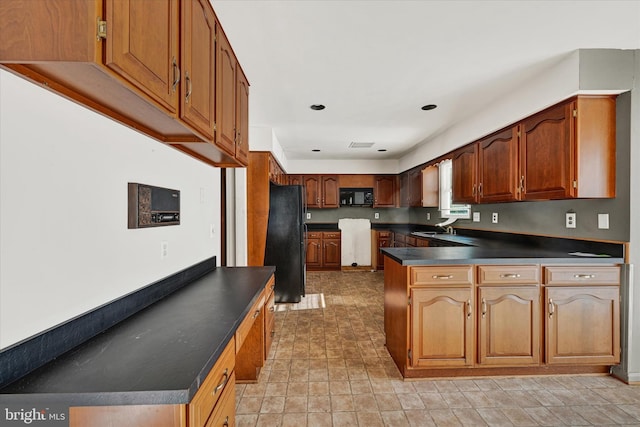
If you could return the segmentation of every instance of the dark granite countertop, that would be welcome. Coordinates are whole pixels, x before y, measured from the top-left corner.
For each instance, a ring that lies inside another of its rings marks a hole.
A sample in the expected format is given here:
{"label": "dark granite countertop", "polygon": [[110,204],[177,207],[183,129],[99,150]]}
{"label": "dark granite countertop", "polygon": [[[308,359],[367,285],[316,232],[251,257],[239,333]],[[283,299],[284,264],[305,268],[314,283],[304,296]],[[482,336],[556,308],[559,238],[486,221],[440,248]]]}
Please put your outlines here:
{"label": "dark granite countertop", "polygon": [[623,252],[623,245],[615,244],[567,239],[530,236],[509,236],[504,239],[502,233],[495,233],[496,238],[492,238],[485,234],[483,237],[462,235],[438,234],[431,236],[418,232],[412,232],[414,236],[431,240],[442,246],[434,247],[411,247],[381,248],[381,252],[403,265],[466,264],[491,264],[544,263],[599,264],[624,263]]}
{"label": "dark granite countertop", "polygon": [[93,405],[184,404],[190,401],[228,343],[274,272],[275,267],[219,267],[175,292],[24,377],[0,390],[0,403],[20,403],[35,400],[72,406]]}

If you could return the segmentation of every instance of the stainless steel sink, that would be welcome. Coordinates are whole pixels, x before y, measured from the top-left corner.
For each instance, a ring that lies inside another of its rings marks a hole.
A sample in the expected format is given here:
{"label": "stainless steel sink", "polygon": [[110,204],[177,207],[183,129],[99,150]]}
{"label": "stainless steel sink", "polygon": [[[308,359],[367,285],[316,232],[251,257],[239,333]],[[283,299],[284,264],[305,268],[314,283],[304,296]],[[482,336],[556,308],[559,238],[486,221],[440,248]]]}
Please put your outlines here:
{"label": "stainless steel sink", "polygon": [[422,237],[433,237],[437,235],[443,234],[445,233],[433,232],[412,232],[411,234],[415,236]]}

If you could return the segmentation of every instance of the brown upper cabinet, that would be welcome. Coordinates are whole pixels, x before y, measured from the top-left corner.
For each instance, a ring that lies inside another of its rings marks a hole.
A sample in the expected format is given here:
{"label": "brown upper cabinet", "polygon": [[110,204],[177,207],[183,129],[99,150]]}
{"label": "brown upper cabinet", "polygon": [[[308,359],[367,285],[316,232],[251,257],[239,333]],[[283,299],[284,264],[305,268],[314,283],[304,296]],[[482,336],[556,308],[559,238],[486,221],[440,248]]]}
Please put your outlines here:
{"label": "brown upper cabinet", "polygon": [[[0,66],[30,81],[157,140],[168,144],[209,164],[228,167],[239,166],[247,163],[236,159],[235,135],[237,62],[233,56],[234,75],[229,77],[229,62],[219,63],[221,49],[226,50],[229,58],[233,54],[223,33],[208,0],[159,0],[152,2],[125,0],[57,0],[37,1],[3,0],[0,4],[0,26],[3,32],[0,48]],[[216,75],[221,68],[226,71],[222,77]],[[235,144],[231,147],[227,146],[228,138]],[[221,114],[223,123],[217,123]]]}
{"label": "brown upper cabinet", "polygon": [[180,86],[181,118],[187,123],[202,133],[208,140],[214,140],[215,106],[215,94],[216,84],[215,79],[216,55],[215,51],[216,29],[215,16],[212,9],[201,0],[188,0],[183,3],[182,22],[182,37],[181,61],[185,84]]}
{"label": "brown upper cabinet", "polygon": [[602,198],[615,197],[615,121],[616,109],[615,96],[578,96],[541,112],[523,121],[520,147],[521,191],[521,200],[580,198]]}
{"label": "brown upper cabinet", "polygon": [[306,203],[308,208],[339,208],[339,196],[338,175],[302,175],[303,184],[306,188]]}
{"label": "brown upper cabinet", "polygon": [[373,207],[395,207],[396,205],[395,201],[396,175],[376,175],[374,181],[374,203]]}
{"label": "brown upper cabinet", "polygon": [[422,207],[439,207],[439,171],[438,166],[434,164],[426,167],[422,169]]}
{"label": "brown upper cabinet", "polygon": [[452,199],[454,203],[467,204],[476,203],[477,197],[477,167],[478,151],[477,142],[463,147],[455,151],[452,156]]}
{"label": "brown upper cabinet", "polygon": [[553,106],[522,121],[457,150],[452,154],[453,168],[453,202],[458,203],[490,203],[520,200],[544,200],[578,198],[610,198],[615,196],[615,96],[579,96]]}
{"label": "brown upper cabinet", "polygon": [[422,168],[419,166],[400,174],[400,207],[418,207],[422,206]]}
{"label": "brown upper cabinet", "polygon": [[476,192],[477,202],[484,203],[505,202],[518,200],[519,196],[518,163],[518,142],[519,126],[514,126],[493,134],[477,142],[478,148],[478,188]]}
{"label": "brown upper cabinet", "polygon": [[[242,70],[238,67],[237,73],[238,75],[236,81],[237,85],[236,94],[236,145],[235,158],[242,164],[248,164],[249,146],[248,140],[249,130],[248,102],[249,100],[249,84]],[[280,175],[284,174],[282,171]]]}

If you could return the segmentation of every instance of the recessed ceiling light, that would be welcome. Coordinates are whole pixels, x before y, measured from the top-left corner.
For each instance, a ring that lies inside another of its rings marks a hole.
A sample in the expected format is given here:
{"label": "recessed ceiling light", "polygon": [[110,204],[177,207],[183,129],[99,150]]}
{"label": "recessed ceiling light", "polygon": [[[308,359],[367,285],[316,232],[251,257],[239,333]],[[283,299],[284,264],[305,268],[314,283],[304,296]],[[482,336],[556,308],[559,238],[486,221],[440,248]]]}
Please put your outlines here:
{"label": "recessed ceiling light", "polygon": [[385,152],[388,150],[386,149],[379,149],[376,151],[381,152]]}
{"label": "recessed ceiling light", "polygon": [[421,107],[421,109],[425,111],[432,110],[438,107],[434,104],[428,104]]}
{"label": "recessed ceiling light", "polygon": [[318,111],[322,110],[326,108],[325,105],[319,104],[314,104],[309,107],[313,110]]}
{"label": "recessed ceiling light", "polygon": [[318,149],[313,149],[310,151],[315,152],[319,152],[322,150]]}

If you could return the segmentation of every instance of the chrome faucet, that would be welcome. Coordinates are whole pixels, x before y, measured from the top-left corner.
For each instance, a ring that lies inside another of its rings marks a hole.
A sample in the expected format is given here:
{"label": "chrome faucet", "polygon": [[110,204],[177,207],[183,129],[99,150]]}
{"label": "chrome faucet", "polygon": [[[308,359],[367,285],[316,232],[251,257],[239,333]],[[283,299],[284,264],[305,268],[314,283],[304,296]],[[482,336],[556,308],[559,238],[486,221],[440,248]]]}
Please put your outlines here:
{"label": "chrome faucet", "polygon": [[451,226],[447,226],[446,229],[446,233],[451,235],[455,235],[456,234],[454,228]]}

